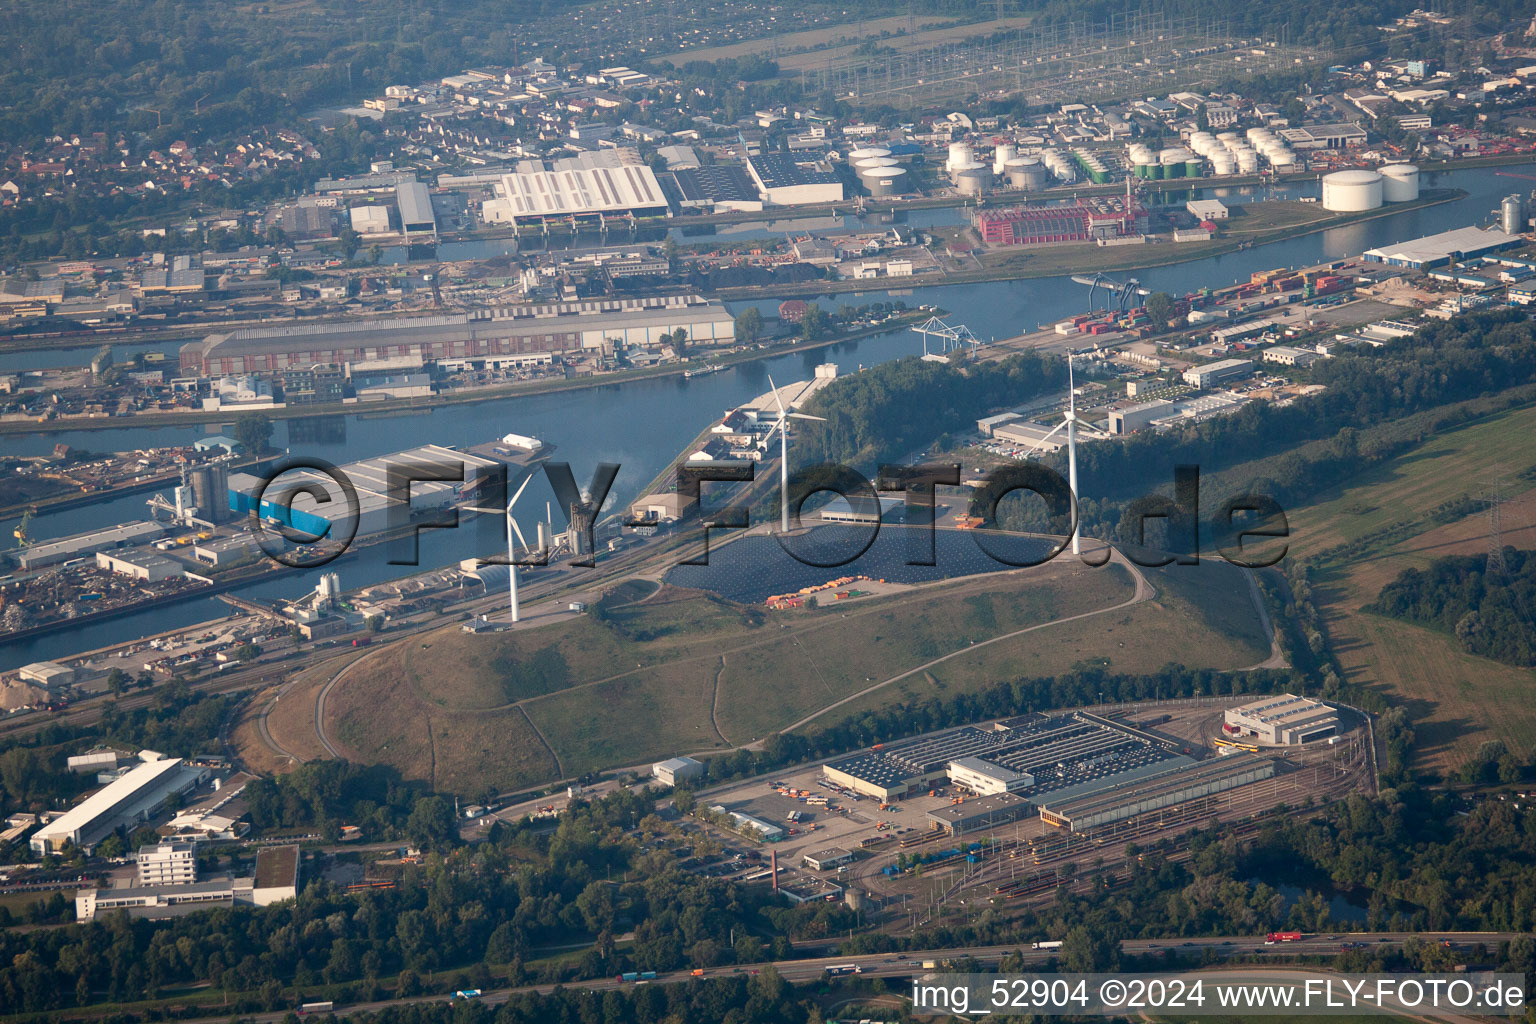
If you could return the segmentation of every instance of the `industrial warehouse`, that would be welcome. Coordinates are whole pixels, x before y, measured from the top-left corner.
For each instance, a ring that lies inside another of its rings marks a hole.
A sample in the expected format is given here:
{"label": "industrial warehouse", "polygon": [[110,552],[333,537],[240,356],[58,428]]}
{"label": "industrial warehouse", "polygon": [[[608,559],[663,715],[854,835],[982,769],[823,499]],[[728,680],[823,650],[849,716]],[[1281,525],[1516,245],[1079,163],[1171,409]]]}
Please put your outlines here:
{"label": "industrial warehouse", "polygon": [[1172,744],[1084,711],[1068,715],[1038,716],[997,723],[989,729],[967,727],[946,734],[888,745],[884,749],[829,764],[823,769],[827,779],[850,790],[887,802],[900,800],[949,782],[983,796],[1010,793],[1031,800],[1052,792],[1079,796],[1194,763],[1188,756],[1171,750]]}
{"label": "industrial warehouse", "polygon": [[418,366],[438,360],[548,353],[573,353],[614,343],[643,347],[661,344],[663,337],[682,329],[692,341],[705,345],[727,344],[734,339],[734,318],[720,302],[690,294],[632,299],[607,299],[495,308],[464,314],[282,327],[246,328],[211,335],[180,348],[182,372],[213,376],[269,372],[327,364],[338,366],[408,361]]}
{"label": "industrial warehouse", "polygon": [[[1221,821],[1226,835],[1247,835],[1288,808],[1374,790],[1374,764],[1367,730],[1354,728],[1347,711],[1285,694],[1238,704],[1209,697],[1013,717],[880,744],[860,753],[777,777],[713,790],[720,828],[768,846],[778,865],[795,864],[793,871],[814,873],[866,901],[957,900],[967,904],[1051,897],[1060,887],[1076,890],[1116,884],[1112,864],[1143,851],[1172,859],[1190,855],[1190,830]],[[1322,728],[1337,729],[1329,742],[1272,750],[1235,739],[1226,722],[1264,710],[1294,714],[1303,736]]]}
{"label": "industrial warehouse", "polygon": [[1232,737],[1249,738],[1266,745],[1281,746],[1301,744],[1334,736],[1340,731],[1340,718],[1333,708],[1318,701],[1290,694],[1284,694],[1277,697],[1260,700],[1225,711],[1224,733]]}
{"label": "industrial warehouse", "polygon": [[89,854],[102,839],[121,827],[130,827],[145,821],[163,806],[172,795],[184,795],[190,792],[209,774],[208,770],[189,764],[178,758],[148,757],[145,751],[146,759],[61,816],[48,823],[30,837],[32,852],[42,855],[59,852],[69,844]]}
{"label": "industrial warehouse", "polygon": [[[280,523],[317,537],[336,536],[331,527],[344,534],[350,527],[341,519],[356,514],[356,535],[362,537],[401,527],[424,514],[453,506],[463,499],[474,500],[506,471],[503,462],[434,444],[348,464],[338,470],[355,488],[358,508],[353,512],[329,475],[308,468],[284,473],[269,485],[267,479],[243,472],[229,476],[228,495],[230,511],[245,517],[255,511],[264,520]],[[451,476],[461,474],[456,480],[413,480],[402,493],[391,493],[390,474],[406,467],[429,467]],[[332,500],[319,503],[306,488],[316,488]]]}

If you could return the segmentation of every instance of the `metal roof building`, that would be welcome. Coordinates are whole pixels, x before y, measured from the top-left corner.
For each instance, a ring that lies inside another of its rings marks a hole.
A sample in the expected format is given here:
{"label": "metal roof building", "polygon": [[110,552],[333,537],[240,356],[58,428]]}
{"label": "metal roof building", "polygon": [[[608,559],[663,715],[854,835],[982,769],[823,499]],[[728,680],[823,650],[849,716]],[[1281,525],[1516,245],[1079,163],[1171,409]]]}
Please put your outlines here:
{"label": "metal roof building", "polygon": [[653,171],[643,164],[615,166],[571,167],[560,170],[529,170],[503,174],[497,187],[498,197],[483,204],[483,215],[487,221],[505,223],[554,218],[591,217],[601,215],[666,216],[667,204],[662,188]]}
{"label": "metal roof building", "polygon": [[11,553],[19,568],[30,570],[113,548],[141,544],[157,538],[164,534],[166,529],[163,525],[148,521],[138,521],[34,544]]}
{"label": "metal roof building", "polygon": [[1272,759],[1252,754],[1234,754],[1205,761],[1176,772],[1165,773],[1128,786],[1120,786],[1091,795],[1063,800],[1048,798],[1041,802],[1041,818],[1045,823],[1075,831],[1084,831],[1220,793],[1272,777],[1276,772]]}
{"label": "metal roof building", "polygon": [[415,181],[399,183],[396,190],[396,196],[401,218],[401,228],[404,233],[434,233],[436,229],[435,215],[432,208],[431,197],[426,185]]}
{"label": "metal roof building", "polygon": [[207,774],[207,770],[186,765],[179,757],[145,761],[36,832],[30,839],[31,850],[41,855],[56,852],[70,843],[89,852],[100,841],[119,827],[143,822],[160,807],[172,793],[188,793]]}
{"label": "metal roof building", "polygon": [[661,344],[661,336],[682,329],[697,343],[723,343],[734,339],[734,318],[719,301],[677,295],[636,299],[611,299],[486,309],[466,314],[236,329],[181,346],[180,360],[182,371],[212,376],[309,368],[317,364],[345,365],[388,359],[413,358],[419,365],[432,360],[568,352],[599,348],[616,339],[631,347]]}
{"label": "metal roof building", "polygon": [[1418,269],[1481,255],[1522,242],[1522,237],[1494,229],[1482,229],[1475,227],[1465,227],[1369,250],[1363,254],[1364,260],[1394,266]]}
{"label": "metal roof building", "polygon": [[761,154],[748,157],[747,168],[767,202],[777,205],[788,205],[840,201],[845,197],[841,179],[834,173],[814,166],[796,163],[791,157],[780,154]]}
{"label": "metal roof building", "polygon": [[1334,708],[1319,701],[1287,693],[1276,697],[1263,698],[1225,712],[1223,730],[1227,735],[1253,738],[1267,744],[1290,745],[1303,743],[1335,735],[1340,731],[1341,719]]}

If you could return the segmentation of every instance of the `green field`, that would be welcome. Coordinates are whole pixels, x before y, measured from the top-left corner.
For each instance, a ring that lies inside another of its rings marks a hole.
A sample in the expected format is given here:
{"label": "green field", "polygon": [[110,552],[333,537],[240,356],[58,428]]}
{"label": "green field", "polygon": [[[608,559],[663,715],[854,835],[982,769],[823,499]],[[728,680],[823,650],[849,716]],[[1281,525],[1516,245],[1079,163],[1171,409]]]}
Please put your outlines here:
{"label": "green field", "polygon": [[1505,476],[1505,496],[1514,507],[1503,541],[1528,548],[1536,545],[1528,509],[1536,509],[1519,474],[1536,463],[1531,438],[1536,430],[1536,406],[1490,416],[1464,427],[1446,430],[1324,496],[1324,501],[1289,511],[1293,553],[1320,561],[1315,594],[1331,642],[1350,682],[1378,689],[1410,712],[1416,732],[1415,765],[1440,770],[1460,765],[1483,741],[1500,740],[1513,750],[1536,749],[1536,700],[1531,700],[1536,674],[1464,653],[1451,636],[1362,611],[1402,569],[1425,565],[1436,556],[1487,551],[1487,519],[1477,513],[1452,522],[1439,522],[1432,511],[1464,494],[1478,495],[1495,472]]}

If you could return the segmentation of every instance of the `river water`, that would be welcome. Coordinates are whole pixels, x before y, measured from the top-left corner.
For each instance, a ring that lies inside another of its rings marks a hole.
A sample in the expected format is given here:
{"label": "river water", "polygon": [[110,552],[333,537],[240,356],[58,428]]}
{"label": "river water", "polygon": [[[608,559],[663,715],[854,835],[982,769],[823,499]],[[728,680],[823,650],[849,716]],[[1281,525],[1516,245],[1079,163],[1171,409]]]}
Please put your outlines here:
{"label": "river water", "polygon": [[[784,353],[692,381],[674,377],[623,383],[570,392],[507,398],[413,414],[373,418],[360,414],[278,422],[273,442],[299,456],[317,457],[338,464],[431,443],[462,447],[510,432],[534,435],[557,446],[556,459],[570,462],[579,482],[585,483],[598,461],[620,463],[611,508],[630,501],[711,419],[767,390],[770,375],[779,383],[810,377],[817,363],[836,362],[842,372],[921,352],[921,337],[906,328],[813,351]],[[1373,247],[1484,221],[1501,197],[1525,184],[1489,168],[1426,175],[1425,187],[1457,187],[1470,194],[1457,202],[1411,210],[1221,256],[1113,276],[1134,276],[1149,288],[1177,292],[1229,284],[1257,270],[1346,258]],[[1065,267],[1062,277],[840,294],[822,299],[833,306],[900,299],[912,306],[930,303],[951,311],[950,322],[966,324],[982,340],[1012,336],[1084,311],[1087,289],[1071,283]],[[43,455],[58,443],[102,451],[189,443],[226,425],[149,428],[131,426],[99,431],[55,431],[5,437],[7,451]],[[211,597],[95,624],[89,631],[92,647],[221,615],[227,607]],[[134,495],[35,518],[29,528],[34,539],[47,539],[146,517],[145,495]],[[497,549],[502,527],[490,517],[479,516],[459,530],[429,530],[421,534],[421,568],[439,566]],[[335,565],[348,589],[392,579],[414,570],[389,563],[384,547],[361,552]],[[79,649],[80,636],[68,631],[0,647],[0,670]],[[296,596],[314,585],[316,573],[292,570],[239,591],[247,597]],[[541,515],[552,495],[541,475],[522,498],[529,522]],[[60,362],[55,352],[0,354],[0,373],[29,368],[45,357]],[[1192,193],[1240,202],[1257,197],[1254,189],[1201,188]],[[953,222],[956,211],[915,211],[909,224]],[[1317,195],[1316,181],[1287,187],[1290,195]],[[1536,172],[1536,163],[1500,169],[1521,175]],[[775,316],[778,298],[753,303]],[[8,538],[13,524],[0,522],[0,537]],[[156,350],[174,353],[181,343],[169,343]],[[842,217],[843,230],[863,226]],[[555,528],[565,525],[556,511]]]}

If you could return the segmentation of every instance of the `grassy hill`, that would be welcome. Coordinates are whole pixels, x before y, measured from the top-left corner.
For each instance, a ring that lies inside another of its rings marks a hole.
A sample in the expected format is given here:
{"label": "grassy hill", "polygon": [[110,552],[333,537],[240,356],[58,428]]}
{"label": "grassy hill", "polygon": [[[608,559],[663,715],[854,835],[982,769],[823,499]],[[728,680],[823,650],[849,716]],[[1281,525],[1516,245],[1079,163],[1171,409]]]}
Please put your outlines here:
{"label": "grassy hill", "polygon": [[1262,660],[1267,651],[1250,601],[1198,600],[1161,585],[1155,602],[1131,606],[1135,582],[1123,567],[1088,569],[1065,558],[1046,566],[899,589],[886,595],[785,611],[735,604],[701,591],[631,582],[608,594],[593,614],[510,633],[468,635],[453,627],[379,648],[367,654],[329,696],[327,731],[351,758],[394,765],[406,777],[430,780],[440,788],[473,794],[488,786],[506,789],[590,770],[640,764],[675,754],[745,745],[852,697],[826,714],[828,720],[904,697],[911,679],[872,689],[879,683],[942,658],[932,669],[950,685],[977,688],[998,678],[1063,671],[1083,659],[1105,659],[1131,670],[1153,648],[1164,661],[1235,668]]}

